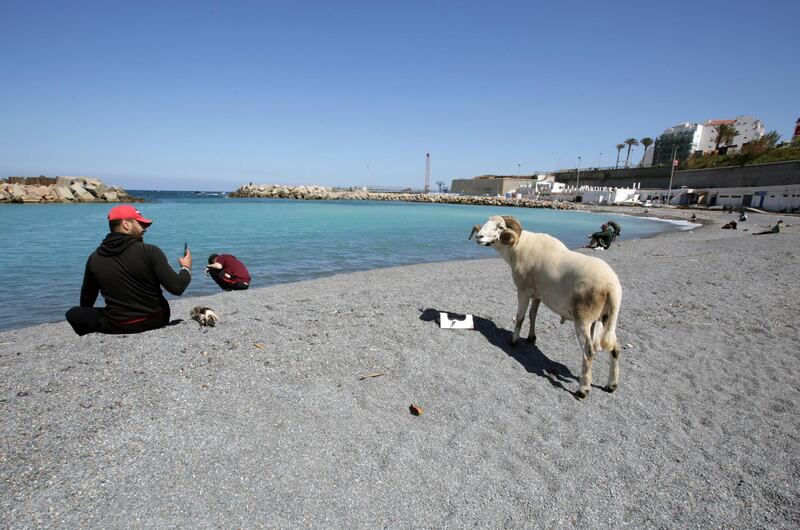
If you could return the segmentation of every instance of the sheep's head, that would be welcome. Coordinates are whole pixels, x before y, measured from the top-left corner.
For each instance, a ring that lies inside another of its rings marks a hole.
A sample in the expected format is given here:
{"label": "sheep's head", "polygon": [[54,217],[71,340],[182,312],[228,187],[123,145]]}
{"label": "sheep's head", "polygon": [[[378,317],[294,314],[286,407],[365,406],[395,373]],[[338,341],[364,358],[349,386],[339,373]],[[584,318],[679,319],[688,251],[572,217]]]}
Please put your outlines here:
{"label": "sheep's head", "polygon": [[491,246],[496,243],[511,246],[515,246],[519,239],[522,229],[520,224],[514,217],[508,216],[492,216],[483,226],[475,225],[469,237],[471,239],[473,235],[477,234],[476,241],[479,244],[485,246]]}

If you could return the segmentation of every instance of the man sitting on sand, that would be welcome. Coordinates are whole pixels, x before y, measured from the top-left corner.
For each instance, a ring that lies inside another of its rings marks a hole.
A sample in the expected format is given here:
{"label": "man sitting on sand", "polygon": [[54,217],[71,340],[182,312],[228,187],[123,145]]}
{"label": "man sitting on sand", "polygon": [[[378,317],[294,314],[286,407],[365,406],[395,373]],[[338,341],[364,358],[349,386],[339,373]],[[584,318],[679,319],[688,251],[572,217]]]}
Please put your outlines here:
{"label": "man sitting on sand", "polygon": [[737,228],[737,222],[733,220],[731,221],[730,221],[721,227],[723,229],[731,229],[736,230]]}
{"label": "man sitting on sand", "polygon": [[784,225],[782,220],[778,220],[776,224],[771,229],[764,231],[755,233],[752,235],[756,235],[771,234],[780,233],[783,231]]}
{"label": "man sitting on sand", "polygon": [[608,249],[614,236],[614,231],[606,223],[601,226],[602,231],[591,234],[589,243],[584,248],[591,248]]}
{"label": "man sitting on sand", "polygon": [[[110,232],[97,249],[87,260],[80,297],[80,306],[69,309],[66,314],[66,319],[79,336],[95,332],[115,334],[143,332],[165,326],[170,320],[170,307],[161,290],[161,286],[174,295],[181,295],[190,283],[192,258],[188,248],[184,256],[178,259],[181,269],[176,273],[169,264],[162,250],[156,246],[143,243],[143,236],[152,222],[131,205],[121,205],[111,209],[108,214]],[[106,302],[106,308],[93,307],[99,293],[103,295]]]}
{"label": "man sitting on sand", "polygon": [[211,254],[208,259],[208,264],[206,270],[206,274],[211,276],[218,285],[225,291],[238,290],[244,290],[248,288],[251,280],[248,270],[241,261],[234,256],[229,254]]}

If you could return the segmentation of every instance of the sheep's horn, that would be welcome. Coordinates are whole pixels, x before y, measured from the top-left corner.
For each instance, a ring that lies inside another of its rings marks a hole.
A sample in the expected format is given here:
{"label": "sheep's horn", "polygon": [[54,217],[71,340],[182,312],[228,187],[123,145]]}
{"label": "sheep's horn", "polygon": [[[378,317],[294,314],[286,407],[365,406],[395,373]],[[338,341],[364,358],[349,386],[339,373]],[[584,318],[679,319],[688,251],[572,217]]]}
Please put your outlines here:
{"label": "sheep's horn", "polygon": [[474,225],[468,239],[472,239],[473,236],[480,231],[481,227],[480,225]]}
{"label": "sheep's horn", "polygon": [[499,238],[500,243],[511,246],[515,246],[519,238],[517,233],[513,229],[508,228],[501,231]]}
{"label": "sheep's horn", "polygon": [[517,239],[521,235],[522,229],[521,225],[517,219],[512,216],[502,216],[506,224],[506,227],[516,233]]}

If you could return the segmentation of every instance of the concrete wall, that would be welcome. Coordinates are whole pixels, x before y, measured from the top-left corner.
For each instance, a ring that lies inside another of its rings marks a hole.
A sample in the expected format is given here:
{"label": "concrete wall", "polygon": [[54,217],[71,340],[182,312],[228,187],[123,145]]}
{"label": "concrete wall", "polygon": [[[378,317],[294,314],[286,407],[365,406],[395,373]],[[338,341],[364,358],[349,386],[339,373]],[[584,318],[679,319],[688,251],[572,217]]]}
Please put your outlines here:
{"label": "concrete wall", "polygon": [[691,188],[720,188],[777,186],[800,184],[800,161],[790,161],[774,163],[751,165],[739,167],[731,167],[682,171],[676,171],[673,187],[687,186]]}
{"label": "concrete wall", "polygon": [[496,178],[453,179],[451,187],[451,193],[460,193],[466,195],[489,196],[505,195],[505,193],[518,188],[523,184],[529,184],[535,179],[531,178],[513,178],[499,177]]}

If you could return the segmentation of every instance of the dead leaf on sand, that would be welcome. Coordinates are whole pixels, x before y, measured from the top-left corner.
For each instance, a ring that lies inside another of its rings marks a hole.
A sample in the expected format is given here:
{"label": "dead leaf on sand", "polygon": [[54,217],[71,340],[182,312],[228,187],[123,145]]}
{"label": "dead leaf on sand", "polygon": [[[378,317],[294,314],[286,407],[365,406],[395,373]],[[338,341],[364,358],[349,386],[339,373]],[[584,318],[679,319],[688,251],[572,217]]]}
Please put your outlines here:
{"label": "dead leaf on sand", "polygon": [[265,345],[262,343],[256,343],[258,342],[254,343],[254,346],[259,349],[265,349]]}
{"label": "dead leaf on sand", "polygon": [[625,346],[626,349],[630,349],[634,347],[634,345],[630,343],[627,343]]}
{"label": "dead leaf on sand", "polygon": [[416,416],[420,416],[424,413],[424,409],[421,407],[415,404],[411,404],[409,408],[409,410],[411,414]]}
{"label": "dead leaf on sand", "polygon": [[361,373],[358,377],[359,380],[369,379],[367,378],[373,378],[385,375],[385,372],[381,371],[372,371],[374,372],[369,372],[362,374]]}

